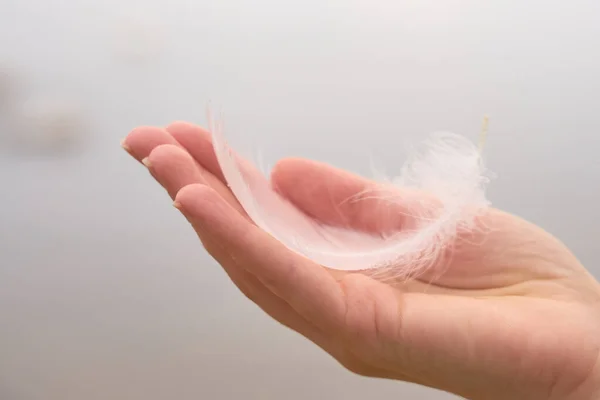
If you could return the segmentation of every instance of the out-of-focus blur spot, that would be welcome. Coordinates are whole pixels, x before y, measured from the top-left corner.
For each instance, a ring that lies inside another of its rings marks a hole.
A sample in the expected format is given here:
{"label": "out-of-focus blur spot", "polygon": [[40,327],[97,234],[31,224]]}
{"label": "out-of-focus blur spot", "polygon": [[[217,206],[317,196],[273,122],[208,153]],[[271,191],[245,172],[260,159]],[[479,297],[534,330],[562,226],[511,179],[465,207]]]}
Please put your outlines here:
{"label": "out-of-focus blur spot", "polygon": [[47,98],[41,97],[28,99],[17,107],[16,112],[12,117],[14,132],[11,133],[13,142],[22,149],[27,149],[39,152],[64,152],[73,148],[85,134],[85,123],[81,112],[74,103],[68,100],[59,98]]}
{"label": "out-of-focus blur spot", "polygon": [[0,59],[0,115],[7,113],[15,102],[15,99],[18,95],[18,72],[13,68],[2,64]]}
{"label": "out-of-focus blur spot", "polygon": [[28,93],[19,78],[24,78],[15,72],[6,68],[0,71],[0,148],[6,153],[25,155],[55,155],[60,153],[64,154],[74,149],[74,145],[80,142],[85,133],[85,124],[82,111],[76,102],[59,95],[46,96]]}

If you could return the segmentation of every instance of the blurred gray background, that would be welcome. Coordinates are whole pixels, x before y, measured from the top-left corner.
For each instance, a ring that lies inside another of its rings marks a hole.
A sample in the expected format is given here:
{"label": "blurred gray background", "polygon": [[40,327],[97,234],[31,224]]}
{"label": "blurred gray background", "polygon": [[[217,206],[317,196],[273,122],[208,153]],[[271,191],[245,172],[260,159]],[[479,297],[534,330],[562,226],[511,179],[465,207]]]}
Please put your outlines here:
{"label": "blurred gray background", "polygon": [[[316,158],[361,173],[368,173],[371,156],[392,172],[400,167],[405,144],[442,128],[477,138],[484,113],[491,116],[486,152],[488,165],[497,175],[488,192],[493,204],[538,223],[565,241],[596,276],[600,275],[598,244],[600,213],[599,105],[600,101],[600,2],[596,0],[251,0],[0,0],[0,78],[0,108],[4,106],[0,171],[0,400],[191,399],[451,399],[449,395],[409,384],[357,378],[298,335],[279,326],[239,294],[217,265],[206,255],[192,231],[148,173],[121,150],[118,142],[137,125],[165,125],[176,119],[205,124],[205,106],[209,100],[224,110],[228,134],[235,146],[260,151],[269,162],[288,155]],[[73,146],[52,145],[53,114],[30,129],[17,129],[11,124],[23,102],[45,96],[48,104],[62,101],[74,108],[81,124],[71,130]]]}

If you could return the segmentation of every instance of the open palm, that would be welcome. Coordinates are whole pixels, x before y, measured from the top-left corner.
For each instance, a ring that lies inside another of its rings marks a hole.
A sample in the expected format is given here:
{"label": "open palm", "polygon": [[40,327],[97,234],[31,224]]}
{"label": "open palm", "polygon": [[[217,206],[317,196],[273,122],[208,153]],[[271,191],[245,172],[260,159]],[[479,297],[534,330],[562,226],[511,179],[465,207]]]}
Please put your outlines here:
{"label": "open palm", "polygon": [[[402,380],[438,388],[472,399],[593,399],[600,395],[600,286],[560,242],[536,226],[499,210],[491,209],[480,220],[490,229],[458,240],[451,253],[441,259],[439,267],[412,281],[380,281],[361,274],[329,270],[290,251],[251,222],[226,186],[212,148],[209,133],[199,127],[185,123],[175,123],[166,128],[139,128],[130,133],[122,145],[132,156],[145,164],[192,225],[209,253],[217,260],[240,290],[272,317],[311,340],[334,357],[348,369],[361,375]],[[286,159],[277,164],[271,178],[278,191],[306,213],[325,223],[349,225],[356,229],[368,231],[402,224],[401,213],[381,212],[373,201],[347,202],[348,198],[373,187],[374,183],[326,165],[302,159]]]}

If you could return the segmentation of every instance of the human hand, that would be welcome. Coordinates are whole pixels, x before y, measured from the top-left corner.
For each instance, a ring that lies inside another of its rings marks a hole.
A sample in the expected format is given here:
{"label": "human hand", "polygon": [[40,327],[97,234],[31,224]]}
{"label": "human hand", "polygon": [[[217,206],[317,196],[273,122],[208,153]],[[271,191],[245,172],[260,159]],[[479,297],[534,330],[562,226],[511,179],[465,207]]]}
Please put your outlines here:
{"label": "human hand", "polygon": [[[491,229],[483,233],[471,233],[467,240],[458,240],[451,255],[441,261],[443,273],[434,266],[428,273],[412,281],[379,281],[362,274],[326,269],[290,251],[251,222],[225,184],[211,145],[209,132],[188,123],[174,123],[165,129],[139,128],[130,133],[123,145],[136,160],[144,162],[153,176],[165,189],[194,228],[207,250],[221,265],[240,290],[273,318],[303,335],[325,350],[349,370],[361,375],[407,381],[448,391],[470,399],[600,399],[600,286],[562,243],[541,229],[519,218],[492,208],[480,220]],[[402,223],[401,218],[390,218],[389,207],[384,214],[374,201],[344,202],[350,196],[373,187],[373,182],[323,164],[301,159],[285,159],[277,164],[271,178],[278,191],[306,213],[327,224],[347,224],[358,230],[370,230]]]}

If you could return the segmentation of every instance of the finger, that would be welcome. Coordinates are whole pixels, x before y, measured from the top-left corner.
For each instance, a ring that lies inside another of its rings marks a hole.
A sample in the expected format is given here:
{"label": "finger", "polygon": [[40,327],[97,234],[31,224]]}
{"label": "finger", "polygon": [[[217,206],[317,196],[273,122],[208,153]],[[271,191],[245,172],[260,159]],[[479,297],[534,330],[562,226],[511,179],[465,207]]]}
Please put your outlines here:
{"label": "finger", "polygon": [[[278,163],[272,174],[272,181],[282,193],[306,213],[325,223],[344,226],[368,231],[379,232],[399,227],[405,220],[401,213],[387,206],[387,201],[375,198],[383,192],[375,192],[378,186],[373,182],[323,164],[301,159],[286,159]],[[212,145],[210,132],[199,126],[185,122],[176,122],[169,125],[166,129],[201,165],[224,182],[225,181]],[[378,210],[376,218],[370,213],[365,215],[364,210]],[[246,165],[246,160],[240,160]],[[361,194],[365,196],[354,197]]]}
{"label": "finger", "polygon": [[[137,159],[144,163],[173,199],[180,189],[188,184],[201,183],[209,185],[218,192],[235,208],[242,211],[234,197],[224,186],[221,181],[197,164],[186,151],[179,147],[177,141],[163,129],[149,127],[140,127],[131,132],[124,141],[124,148]],[[296,331],[326,350],[327,339],[320,330],[305,320],[299,315],[285,302],[273,294],[260,283],[258,279],[233,263],[225,263],[224,268],[229,277],[243,293],[269,315],[287,327]]]}
{"label": "finger", "polygon": [[381,184],[319,162],[297,158],[287,158],[277,163],[271,175],[271,181],[274,188],[281,194],[310,216],[327,224],[378,233],[411,227],[414,220],[413,216],[422,212],[423,204],[427,199],[422,194],[408,191],[400,191],[390,185]]}
{"label": "finger", "polygon": [[188,122],[175,122],[167,126],[166,130],[181,146],[187,150],[194,159],[198,162],[208,171],[225,183],[224,178],[213,148],[210,132],[202,127],[189,123]]}
{"label": "finger", "polygon": [[[208,171],[226,184],[226,180],[223,174],[212,144],[212,137],[209,131],[199,126],[184,122],[173,122],[166,129],[181,146],[189,152],[192,157]],[[265,180],[263,174],[249,161],[245,159],[231,150],[241,171],[243,172],[247,179],[254,179]]]}
{"label": "finger", "polygon": [[238,261],[227,252],[224,247],[212,241],[208,238],[201,238],[206,248],[220,260],[221,265],[231,280],[245,296],[263,310],[268,315],[286,327],[295,331],[312,341],[320,347],[329,352],[330,348],[329,341],[326,335],[317,327],[302,317],[286,302],[271,292],[254,276],[246,271],[242,266],[238,265]]}
{"label": "finger", "polygon": [[222,182],[196,162],[189,153],[180,147],[173,145],[162,145],[155,148],[146,159],[143,160],[153,176],[165,189],[173,200],[181,188],[191,184],[200,183],[210,186],[215,191],[232,207],[242,215],[246,216],[245,212],[235,197],[227,187]]}
{"label": "finger", "polygon": [[165,189],[171,198],[174,198],[178,191],[183,187],[189,184],[196,183],[200,183],[209,184],[206,179],[201,168],[198,167],[194,161],[185,150],[171,144],[164,144],[156,147],[146,158],[142,160],[153,176]]}
{"label": "finger", "polygon": [[[240,263],[247,271],[255,276],[276,295],[285,301],[303,317],[319,326],[338,327],[343,319],[345,309],[342,292],[337,282],[327,270],[290,251],[272,237],[242,217],[213,190],[205,185],[189,185],[180,190],[176,197],[175,204],[192,224],[199,235],[221,244],[230,255]],[[213,256],[220,262],[219,253]]]}
{"label": "finger", "polygon": [[[325,223],[378,233],[410,227],[412,216],[421,212],[423,196],[406,192],[392,191],[380,184],[321,163],[302,159],[291,158],[280,161],[274,169],[271,178],[273,184],[280,192],[306,213]],[[225,181],[213,149],[210,132],[203,128],[187,122],[173,122],[165,130],[206,169],[225,183]]]}
{"label": "finger", "polygon": [[164,129],[156,127],[139,127],[132,130],[121,143],[122,147],[133,157],[140,162],[144,159],[149,156],[152,151],[157,147],[164,144],[179,145],[175,139]]}
{"label": "finger", "polygon": [[[239,266],[227,253],[223,253],[220,246],[211,245],[207,243],[205,245],[211,248],[213,252],[220,252],[220,260],[225,260],[222,265],[227,274],[236,286],[250,299],[254,302],[269,315],[287,327],[296,331],[325,349],[327,343],[326,338],[320,330],[302,318],[285,302],[273,294],[252,275]],[[235,207],[237,202],[230,192],[228,196],[224,192],[228,192],[222,183],[196,163],[186,151],[177,146],[171,145],[162,145],[155,148],[144,161],[155,177],[165,188],[170,196],[174,198],[177,192],[186,185],[196,183],[202,183],[210,185],[215,191],[220,192],[231,205]]]}

